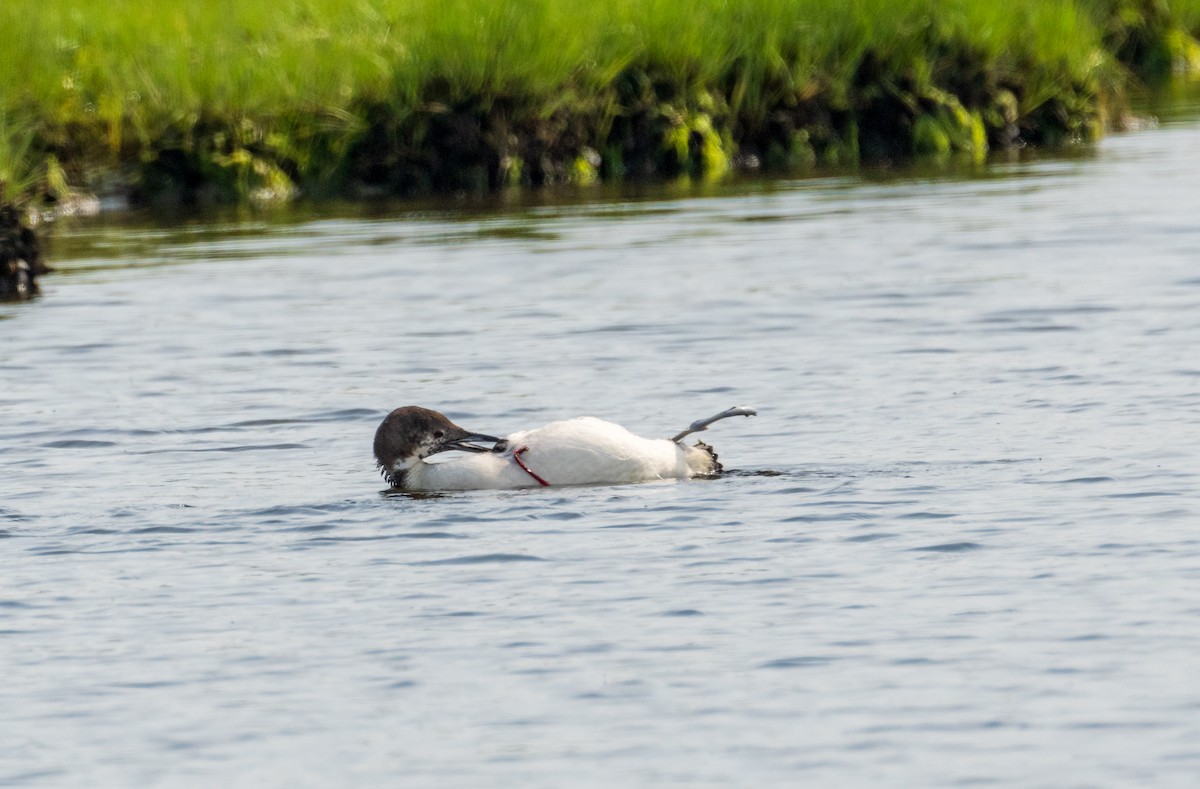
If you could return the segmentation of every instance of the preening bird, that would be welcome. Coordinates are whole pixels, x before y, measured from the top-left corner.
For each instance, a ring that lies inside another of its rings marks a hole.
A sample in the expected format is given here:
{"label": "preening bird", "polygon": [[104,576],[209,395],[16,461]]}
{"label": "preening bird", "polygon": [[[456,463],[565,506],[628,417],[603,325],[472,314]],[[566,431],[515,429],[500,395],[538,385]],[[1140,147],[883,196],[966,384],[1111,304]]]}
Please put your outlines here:
{"label": "preening bird", "polygon": [[[627,483],[667,479],[681,479],[718,474],[723,470],[712,447],[701,442],[689,447],[682,442],[687,435],[707,429],[714,422],[734,416],[755,416],[757,410],[740,405],[698,422],[670,439],[651,439],[636,435],[619,425],[590,416],[554,422],[540,428],[517,432],[503,438],[467,431],[439,412],[417,406],[404,406],[393,411],[382,421],[374,437],[374,456],[383,475],[393,487],[415,491],[505,489],[547,486]],[[439,462],[427,462],[428,457],[450,451],[465,453]]]}

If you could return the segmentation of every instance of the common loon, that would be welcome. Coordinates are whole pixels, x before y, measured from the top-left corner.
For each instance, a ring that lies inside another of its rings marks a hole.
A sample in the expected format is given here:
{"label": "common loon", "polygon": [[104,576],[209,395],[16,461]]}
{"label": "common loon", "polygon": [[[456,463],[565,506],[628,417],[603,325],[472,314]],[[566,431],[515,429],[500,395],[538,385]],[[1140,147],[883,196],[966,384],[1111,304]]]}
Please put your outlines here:
{"label": "common loon", "polygon": [[[394,488],[418,491],[493,489],[510,489],[545,486],[629,483],[665,479],[682,479],[719,473],[722,469],[713,448],[701,442],[689,447],[681,442],[687,435],[707,429],[712,423],[733,416],[755,416],[757,410],[740,405],[695,423],[671,439],[651,439],[638,436],[619,425],[589,416],[554,422],[538,429],[516,432],[503,439],[462,429],[439,412],[416,406],[404,406],[393,411],[382,421],[374,437],[374,456],[383,475]],[[440,462],[425,462],[429,456],[453,450],[469,453]]]}

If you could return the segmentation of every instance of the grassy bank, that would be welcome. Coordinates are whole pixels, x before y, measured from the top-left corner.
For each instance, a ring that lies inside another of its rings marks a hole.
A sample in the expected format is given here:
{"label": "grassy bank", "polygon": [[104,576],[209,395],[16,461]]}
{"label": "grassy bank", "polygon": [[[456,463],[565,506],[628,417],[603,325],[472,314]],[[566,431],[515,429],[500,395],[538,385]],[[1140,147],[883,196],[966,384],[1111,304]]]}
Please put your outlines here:
{"label": "grassy bank", "polygon": [[71,188],[124,192],[136,200],[239,200],[331,195],[401,194],[616,177],[719,173],[733,164],[789,169],[919,156],[982,156],[992,147],[1093,138],[1118,113],[1130,71],[1153,75],[1196,61],[1200,0],[752,0],[697,0],[689,6],[665,0],[286,0],[273,6],[221,0],[171,6],[128,0],[86,5],[68,0],[9,0],[0,7],[0,203],[63,197]]}

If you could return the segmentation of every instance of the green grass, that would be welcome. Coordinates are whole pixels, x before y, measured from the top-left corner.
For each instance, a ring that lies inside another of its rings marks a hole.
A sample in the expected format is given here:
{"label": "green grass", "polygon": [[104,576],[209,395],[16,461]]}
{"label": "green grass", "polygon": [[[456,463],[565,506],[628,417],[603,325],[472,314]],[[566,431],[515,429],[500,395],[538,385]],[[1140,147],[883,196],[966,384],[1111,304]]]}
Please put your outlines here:
{"label": "green grass", "polygon": [[1079,0],[1082,6],[1102,33],[1105,47],[1116,57],[1144,77],[1160,77],[1173,71],[1200,71],[1200,46],[1195,39],[1200,33],[1200,0]]}
{"label": "green grass", "polygon": [[37,158],[33,149],[34,131],[31,124],[21,124],[8,118],[6,113],[0,111],[0,207],[16,204],[37,189],[40,179],[37,170]]}
{"label": "green grass", "polygon": [[125,189],[142,198],[207,196],[228,200],[289,195],[296,186],[310,194],[428,191],[621,175],[719,172],[735,154],[781,168],[915,155],[979,155],[1017,135],[1033,142],[1092,137],[1103,124],[1124,78],[1115,58],[1145,54],[1171,62],[1184,44],[1155,44],[1158,38],[1200,33],[1200,0],[697,0],[294,0],[257,4],[228,0],[171,4],[126,0],[89,4],[66,0],[8,0],[0,6],[0,194],[8,202],[55,190],[54,172],[79,187]]}

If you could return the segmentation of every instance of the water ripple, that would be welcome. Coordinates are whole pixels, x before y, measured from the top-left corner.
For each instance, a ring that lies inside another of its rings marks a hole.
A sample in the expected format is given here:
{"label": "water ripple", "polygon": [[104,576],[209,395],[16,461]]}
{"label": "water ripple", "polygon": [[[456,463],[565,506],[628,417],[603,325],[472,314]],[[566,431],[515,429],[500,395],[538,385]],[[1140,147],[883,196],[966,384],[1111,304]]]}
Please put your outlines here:
{"label": "water ripple", "polygon": [[495,554],[472,555],[445,559],[431,560],[409,563],[415,566],[468,565],[499,563],[530,562],[541,562],[546,560],[536,556],[520,554],[494,553]]}
{"label": "water ripple", "polygon": [[775,660],[760,664],[759,668],[772,669],[802,668],[828,665],[834,658],[819,656],[798,656],[794,657]]}
{"label": "water ripple", "polygon": [[[1193,687],[1200,573],[1197,354],[1199,343],[1195,161],[1200,126],[1194,122],[1110,138],[1084,156],[1008,160],[985,168],[803,179],[564,191],[416,203],[373,202],[364,215],[304,204],[278,212],[83,219],[55,229],[60,268],[38,302],[0,307],[9,386],[0,387],[0,643],[6,648],[4,710],[17,734],[0,747],[0,783],[140,786],[169,771],[180,785],[221,785],[292,773],[318,785],[393,783],[439,785],[690,786],[1047,784],[1064,775],[1080,786],[1194,784],[1200,692]],[[715,425],[705,436],[731,470],[715,479],[683,483],[432,494],[379,490],[371,440],[382,415],[408,402],[437,408],[470,428],[501,434],[591,412],[655,437],[741,401],[762,407],[759,418]]]}
{"label": "water ripple", "polygon": [[984,548],[982,544],[971,542],[956,542],[952,543],[945,543],[919,547],[910,549],[911,551],[932,552],[944,552],[951,553],[972,551]]}

